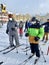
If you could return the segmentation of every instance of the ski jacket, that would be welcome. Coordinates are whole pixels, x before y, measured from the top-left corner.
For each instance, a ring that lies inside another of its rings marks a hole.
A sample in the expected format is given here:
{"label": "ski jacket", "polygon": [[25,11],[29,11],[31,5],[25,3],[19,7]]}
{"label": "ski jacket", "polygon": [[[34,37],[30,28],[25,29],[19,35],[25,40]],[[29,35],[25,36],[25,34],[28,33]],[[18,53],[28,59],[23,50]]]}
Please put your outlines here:
{"label": "ski jacket", "polygon": [[25,29],[29,28],[28,27],[28,21],[26,21],[25,25]]}
{"label": "ski jacket", "polygon": [[47,23],[42,24],[42,26],[45,25],[44,30],[44,31],[48,33],[49,31],[49,22],[45,22]]}
{"label": "ski jacket", "polygon": [[30,21],[28,22],[27,20],[25,24],[25,30],[26,28],[27,30],[30,25]]}
{"label": "ski jacket", "polygon": [[9,35],[15,35],[17,32],[17,28],[16,30],[17,24],[18,23],[13,20],[9,20],[7,24],[7,29],[9,33]]}
{"label": "ski jacket", "polygon": [[27,31],[27,32],[29,35],[29,42],[34,44],[38,44],[38,41],[35,41],[35,37],[40,37],[38,38],[42,39],[44,35],[44,28],[42,27],[38,24],[39,25],[36,24],[32,25],[34,24],[30,25]]}

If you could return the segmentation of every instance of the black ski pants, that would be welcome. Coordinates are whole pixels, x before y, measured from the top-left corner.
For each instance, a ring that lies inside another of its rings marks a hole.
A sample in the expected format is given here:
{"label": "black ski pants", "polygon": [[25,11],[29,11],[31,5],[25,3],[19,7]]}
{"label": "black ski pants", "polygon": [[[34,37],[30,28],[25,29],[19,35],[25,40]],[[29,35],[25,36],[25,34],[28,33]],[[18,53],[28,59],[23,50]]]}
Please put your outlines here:
{"label": "black ski pants", "polygon": [[30,43],[31,53],[34,53],[32,54],[36,53],[36,56],[39,57],[40,57],[39,45],[37,44]]}

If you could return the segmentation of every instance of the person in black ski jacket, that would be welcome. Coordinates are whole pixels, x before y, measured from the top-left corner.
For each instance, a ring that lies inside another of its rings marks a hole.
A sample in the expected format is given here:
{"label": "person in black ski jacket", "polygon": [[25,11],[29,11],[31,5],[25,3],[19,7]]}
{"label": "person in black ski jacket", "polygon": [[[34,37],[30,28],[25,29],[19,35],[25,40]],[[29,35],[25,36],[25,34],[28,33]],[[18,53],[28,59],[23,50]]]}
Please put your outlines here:
{"label": "person in black ski jacket", "polygon": [[31,23],[30,24],[30,19],[28,22],[28,19],[25,23],[25,27],[24,31],[25,33],[28,29]]}
{"label": "person in black ski jacket", "polygon": [[45,44],[48,40],[48,36],[49,32],[49,19],[46,20],[48,21],[41,25],[44,26],[44,31],[45,33],[42,41],[44,41],[45,38]]}
{"label": "person in black ski jacket", "polygon": [[26,21],[25,24],[25,28],[24,33],[28,28],[28,21]]}

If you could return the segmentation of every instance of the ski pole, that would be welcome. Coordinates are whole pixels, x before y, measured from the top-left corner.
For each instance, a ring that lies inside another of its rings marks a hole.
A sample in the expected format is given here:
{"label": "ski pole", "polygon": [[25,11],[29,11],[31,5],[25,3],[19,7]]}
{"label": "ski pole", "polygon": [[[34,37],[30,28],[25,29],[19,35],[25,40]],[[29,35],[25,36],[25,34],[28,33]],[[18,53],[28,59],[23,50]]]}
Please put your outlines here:
{"label": "ski pole", "polygon": [[[27,37],[26,39],[26,49],[27,47]],[[27,54],[27,48],[26,50],[26,56]]]}
{"label": "ski pole", "polygon": [[43,51],[42,52],[41,48],[40,46],[40,50],[42,54],[44,61],[45,63],[46,61],[46,60],[44,56]]}
{"label": "ski pole", "polygon": [[16,53],[18,53],[18,48],[15,49],[17,50]]}
{"label": "ski pole", "polygon": [[48,45],[47,56],[49,52],[49,47]]}
{"label": "ski pole", "polygon": [[18,53],[18,46],[16,44],[16,53]]}

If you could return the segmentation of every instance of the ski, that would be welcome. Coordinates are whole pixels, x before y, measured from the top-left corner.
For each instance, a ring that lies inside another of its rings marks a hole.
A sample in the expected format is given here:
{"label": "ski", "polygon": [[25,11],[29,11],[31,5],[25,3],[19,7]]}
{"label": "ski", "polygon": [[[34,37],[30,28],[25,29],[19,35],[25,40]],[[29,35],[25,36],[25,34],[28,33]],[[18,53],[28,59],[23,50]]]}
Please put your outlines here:
{"label": "ski", "polygon": [[8,51],[3,52],[3,54],[6,54],[10,52],[16,48],[16,46],[13,46],[15,47],[11,47]]}
{"label": "ski", "polygon": [[1,61],[3,62],[0,62],[0,65],[1,65],[5,62]]}
{"label": "ski", "polygon": [[29,48],[31,46],[27,46],[25,49]]}
{"label": "ski", "polygon": [[47,45],[45,43],[41,45]]}
{"label": "ski", "polygon": [[5,54],[6,54],[10,52],[16,48],[17,48],[23,45],[24,44],[22,44],[18,46],[14,46],[12,47],[8,50],[2,53]]}
{"label": "ski", "polygon": [[44,45],[46,45],[46,43],[41,44]]}
{"label": "ski", "polygon": [[35,59],[34,64],[35,65],[36,65],[37,61],[38,63],[39,58],[37,59]]}
{"label": "ski", "polygon": [[30,48],[27,49],[22,52],[26,52],[30,50]]}
{"label": "ski", "polygon": [[[1,50],[0,51],[1,52],[6,51],[8,49],[12,47],[9,46]],[[22,43],[20,46],[23,45]]]}
{"label": "ski", "polygon": [[25,44],[21,44],[17,46],[15,47],[17,48],[21,46]]}
{"label": "ski", "polygon": [[0,51],[0,52],[4,51],[12,47],[9,46],[1,50]]}
{"label": "ski", "polygon": [[30,56],[25,60],[23,62],[17,65],[24,65],[34,56],[32,55]]}
{"label": "ski", "polygon": [[21,49],[24,50],[29,48],[29,46],[28,46],[24,48]]}

